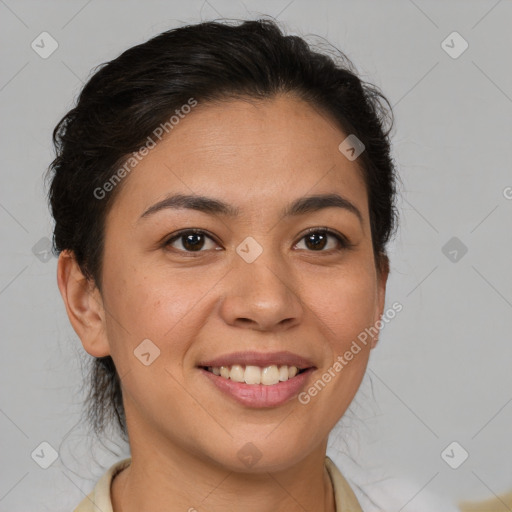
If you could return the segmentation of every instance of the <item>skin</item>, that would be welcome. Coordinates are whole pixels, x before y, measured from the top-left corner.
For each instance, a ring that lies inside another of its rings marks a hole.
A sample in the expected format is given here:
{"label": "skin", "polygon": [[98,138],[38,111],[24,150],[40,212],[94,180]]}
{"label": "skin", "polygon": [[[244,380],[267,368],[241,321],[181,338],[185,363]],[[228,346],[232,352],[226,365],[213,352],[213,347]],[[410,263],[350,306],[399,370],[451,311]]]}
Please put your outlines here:
{"label": "skin", "polygon": [[[366,188],[356,161],[349,161],[337,148],[346,136],[332,120],[298,98],[286,94],[267,101],[234,100],[199,105],[126,176],[106,220],[101,291],[83,276],[70,252],[60,254],[57,280],[72,324],[87,352],[96,357],[111,355],[121,378],[133,463],[112,481],[114,512],[150,510],[186,511],[190,509],[215,511],[335,511],[333,491],[324,463],[329,432],[343,415],[359,388],[375,338],[305,406],[295,398],[278,407],[258,409],[245,407],[218,391],[195,367],[202,360],[237,351],[290,351],[310,359],[316,367],[306,387],[315,382],[365,329],[373,325],[383,315],[387,272],[378,273],[374,262]],[[164,209],[140,219],[144,211],[171,193],[198,194],[214,197],[241,209],[238,217],[232,218],[186,209]],[[335,192],[351,201],[361,211],[362,221],[345,209],[331,207],[284,219],[279,212],[298,197]],[[190,257],[179,238],[166,248],[162,241],[182,228],[203,228],[216,238],[204,237],[204,245]],[[305,229],[328,227],[346,236],[355,247],[344,250],[330,234],[325,248],[308,248]],[[249,264],[235,252],[238,245],[249,235],[263,247],[262,255]],[[150,366],[144,366],[132,352],[145,339],[149,339],[162,351]],[[236,454],[248,442],[254,443],[262,457],[253,467],[247,467]]]}

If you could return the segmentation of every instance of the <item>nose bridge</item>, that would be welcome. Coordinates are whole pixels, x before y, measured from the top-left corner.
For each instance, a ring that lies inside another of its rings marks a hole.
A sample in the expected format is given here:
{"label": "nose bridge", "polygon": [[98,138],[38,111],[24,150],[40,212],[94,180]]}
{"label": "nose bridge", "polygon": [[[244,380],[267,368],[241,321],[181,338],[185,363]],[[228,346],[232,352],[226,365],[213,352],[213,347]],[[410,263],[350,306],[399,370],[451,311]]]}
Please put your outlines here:
{"label": "nose bridge", "polygon": [[300,298],[297,294],[293,273],[284,260],[277,249],[270,246],[271,237],[267,237],[261,244],[248,237],[237,248],[226,289],[221,311],[225,321],[230,324],[249,324],[253,327],[261,330],[274,328],[278,326],[297,322],[302,317],[302,309]]}

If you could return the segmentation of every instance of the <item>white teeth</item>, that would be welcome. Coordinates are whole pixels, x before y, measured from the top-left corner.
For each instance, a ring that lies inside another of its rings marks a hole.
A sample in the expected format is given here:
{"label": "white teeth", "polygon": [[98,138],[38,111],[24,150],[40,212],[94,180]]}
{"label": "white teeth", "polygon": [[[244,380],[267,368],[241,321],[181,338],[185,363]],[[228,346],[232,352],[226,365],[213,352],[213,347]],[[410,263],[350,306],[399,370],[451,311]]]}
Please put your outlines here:
{"label": "white teeth", "polygon": [[248,365],[245,370],[244,379],[247,384],[260,384],[261,380],[261,372],[260,368],[256,366],[252,366]]}
{"label": "white teeth", "polygon": [[225,366],[217,367],[208,367],[208,371],[218,376],[238,382],[249,384],[253,384],[274,385],[280,382],[284,382],[296,376],[299,372],[298,367],[282,365],[284,366],[271,365],[263,368],[251,365],[244,366],[240,365],[234,365],[230,367]]}
{"label": "white teeth", "polygon": [[268,385],[272,385],[277,384],[280,380],[280,373],[278,367],[274,365],[265,368],[261,372],[261,384]]}
{"label": "white teeth", "polygon": [[229,378],[234,381],[239,382],[243,382],[245,381],[244,374],[245,373],[243,367],[240,365],[233,365],[229,373]]}

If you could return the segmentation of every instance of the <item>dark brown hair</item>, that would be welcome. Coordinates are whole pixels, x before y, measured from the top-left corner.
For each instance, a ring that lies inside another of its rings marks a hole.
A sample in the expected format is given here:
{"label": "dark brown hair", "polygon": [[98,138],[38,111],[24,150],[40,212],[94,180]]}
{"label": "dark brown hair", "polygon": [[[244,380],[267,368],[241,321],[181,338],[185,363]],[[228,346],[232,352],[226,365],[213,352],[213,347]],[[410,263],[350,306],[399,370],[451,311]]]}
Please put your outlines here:
{"label": "dark brown hair", "polygon": [[[55,223],[53,239],[55,253],[65,250],[72,251],[85,276],[94,280],[100,291],[104,225],[106,215],[112,205],[121,184],[99,199],[95,192],[105,184],[128,158],[142,147],[154,131],[192,97],[200,103],[231,98],[267,99],[281,93],[295,94],[328,115],[347,134],[354,134],[366,147],[357,160],[367,187],[371,230],[376,267],[380,271],[388,269],[386,246],[396,227],[397,211],[395,206],[396,174],[390,154],[389,134],[393,125],[392,107],[378,88],[360,79],[349,59],[340,50],[331,55],[315,50],[301,37],[285,35],[274,21],[261,19],[236,23],[224,21],[199,23],[170,30],[129,49],[113,60],[100,66],[83,88],[74,107],[59,122],[53,133],[56,156],[49,168],[50,187],[49,200]],[[99,435],[114,418],[126,440],[127,433],[120,382],[112,358],[92,358],[89,394],[87,400],[88,419]]]}

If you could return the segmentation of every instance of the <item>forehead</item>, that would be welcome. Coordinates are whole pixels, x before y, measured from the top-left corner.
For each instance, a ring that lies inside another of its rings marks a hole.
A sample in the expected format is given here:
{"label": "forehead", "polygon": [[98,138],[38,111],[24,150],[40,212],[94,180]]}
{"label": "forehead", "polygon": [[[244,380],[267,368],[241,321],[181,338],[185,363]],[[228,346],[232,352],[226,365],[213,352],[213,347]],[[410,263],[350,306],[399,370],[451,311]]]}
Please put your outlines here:
{"label": "forehead", "polygon": [[310,104],[292,96],[282,95],[270,100],[230,100],[198,104],[191,113],[183,116],[167,135],[137,164],[125,180],[116,202],[128,203],[131,210],[143,211],[154,202],[171,193],[210,195],[219,198],[245,211],[271,208],[274,202],[281,210],[283,203],[288,203],[300,196],[314,194],[338,192],[358,205],[364,216],[367,208],[365,186],[360,168],[355,161],[350,161],[339,151],[338,146],[347,136],[331,118]]}

